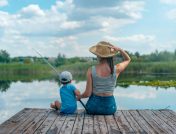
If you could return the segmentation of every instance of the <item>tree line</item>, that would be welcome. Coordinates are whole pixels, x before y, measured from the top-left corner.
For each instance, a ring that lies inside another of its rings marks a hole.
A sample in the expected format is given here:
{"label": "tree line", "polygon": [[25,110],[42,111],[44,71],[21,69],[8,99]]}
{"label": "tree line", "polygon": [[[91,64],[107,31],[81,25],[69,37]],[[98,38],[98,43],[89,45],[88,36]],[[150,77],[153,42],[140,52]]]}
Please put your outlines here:
{"label": "tree line", "polygon": [[[129,52],[128,52],[132,60],[132,62],[149,62],[166,61],[176,61],[176,49],[174,52],[164,51],[160,51],[160,53],[157,49],[156,51],[152,52],[149,54],[141,54],[138,52],[133,53]],[[45,64],[42,58],[38,57],[31,56],[21,57],[23,56],[15,57],[10,57],[10,54],[5,50],[0,50],[0,63],[20,63],[24,64],[37,63]],[[43,57],[47,60],[53,65],[58,67],[59,66],[67,64],[73,64],[77,62],[91,62],[97,59],[94,57],[77,57],[67,58],[64,54],[60,54],[60,52],[57,57]],[[115,57],[121,59],[122,59],[122,57],[120,54]]]}

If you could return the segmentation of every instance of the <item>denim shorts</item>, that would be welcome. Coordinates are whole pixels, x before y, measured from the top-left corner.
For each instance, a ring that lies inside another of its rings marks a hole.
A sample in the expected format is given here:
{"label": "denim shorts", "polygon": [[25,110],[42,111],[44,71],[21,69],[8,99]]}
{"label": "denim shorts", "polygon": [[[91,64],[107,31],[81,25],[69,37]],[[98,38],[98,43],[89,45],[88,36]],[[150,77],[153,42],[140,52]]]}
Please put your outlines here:
{"label": "denim shorts", "polygon": [[65,114],[73,114],[77,109],[76,105],[75,107],[71,107],[63,108],[61,107],[60,113]]}
{"label": "denim shorts", "polygon": [[98,96],[93,94],[89,97],[89,101],[88,99],[86,106],[87,112],[89,114],[104,115],[111,115],[115,113],[117,108],[116,105],[115,99],[114,96]]}

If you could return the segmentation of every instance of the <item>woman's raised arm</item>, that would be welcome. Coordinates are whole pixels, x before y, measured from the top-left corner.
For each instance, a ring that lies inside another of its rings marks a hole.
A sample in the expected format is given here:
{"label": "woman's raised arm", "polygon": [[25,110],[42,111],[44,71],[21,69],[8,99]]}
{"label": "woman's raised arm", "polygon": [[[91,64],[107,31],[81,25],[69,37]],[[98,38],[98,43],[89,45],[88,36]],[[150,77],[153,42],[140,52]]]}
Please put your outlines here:
{"label": "woman's raised arm", "polygon": [[122,55],[124,59],[124,61],[120,63],[119,62],[116,66],[117,68],[117,72],[116,70],[118,76],[120,73],[120,72],[124,71],[126,67],[127,67],[131,60],[131,59],[127,53],[122,49],[115,46],[114,46],[111,48],[113,52],[113,48],[115,51],[119,51]]}

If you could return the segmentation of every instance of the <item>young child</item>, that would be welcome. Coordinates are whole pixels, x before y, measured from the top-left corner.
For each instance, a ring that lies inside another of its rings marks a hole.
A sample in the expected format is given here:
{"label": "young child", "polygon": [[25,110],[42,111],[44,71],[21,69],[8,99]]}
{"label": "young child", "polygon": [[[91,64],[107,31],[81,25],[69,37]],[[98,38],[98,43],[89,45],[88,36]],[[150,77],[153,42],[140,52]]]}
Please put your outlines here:
{"label": "young child", "polygon": [[59,90],[61,99],[61,103],[58,101],[53,102],[55,103],[51,103],[50,107],[53,108],[55,108],[57,110],[59,109],[61,113],[67,114],[71,114],[75,112],[77,108],[77,101],[76,96],[79,96],[80,94],[79,90],[77,90],[75,86],[72,84],[71,83],[72,79],[72,75],[71,73],[67,71],[63,71],[60,75],[59,77],[60,79],[61,84],[63,84],[61,88]]}

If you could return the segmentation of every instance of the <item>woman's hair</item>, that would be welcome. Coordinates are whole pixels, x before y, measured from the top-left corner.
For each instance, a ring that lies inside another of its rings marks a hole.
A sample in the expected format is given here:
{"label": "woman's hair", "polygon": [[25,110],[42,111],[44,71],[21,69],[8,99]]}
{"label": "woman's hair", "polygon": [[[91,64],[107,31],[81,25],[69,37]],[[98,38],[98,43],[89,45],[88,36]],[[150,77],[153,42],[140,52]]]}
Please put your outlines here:
{"label": "woman's hair", "polygon": [[98,57],[98,59],[101,63],[103,60],[106,60],[110,68],[111,72],[112,75],[114,72],[114,64],[113,57],[109,57],[105,58]]}
{"label": "woman's hair", "polygon": [[107,59],[107,62],[111,70],[111,74],[113,75],[114,71],[114,66],[113,57],[109,57],[105,59]]}

